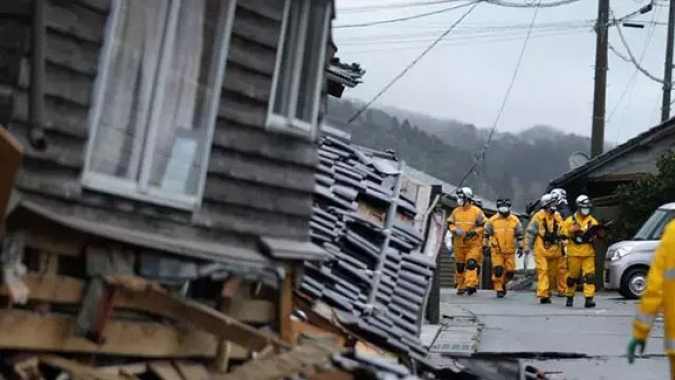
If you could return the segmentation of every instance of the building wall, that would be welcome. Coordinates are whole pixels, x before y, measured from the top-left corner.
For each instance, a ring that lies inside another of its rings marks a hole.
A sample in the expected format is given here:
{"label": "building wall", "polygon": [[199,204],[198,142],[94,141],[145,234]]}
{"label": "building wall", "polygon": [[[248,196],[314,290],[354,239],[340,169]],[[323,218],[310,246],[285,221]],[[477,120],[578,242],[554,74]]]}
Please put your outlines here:
{"label": "building wall", "polygon": [[[210,160],[202,208],[195,213],[130,200],[84,189],[80,181],[89,129],[88,117],[111,0],[46,0],[47,21],[45,102],[47,150],[34,149],[27,141],[30,80],[30,0],[13,0],[0,2],[0,121],[25,147],[25,160],[17,179],[17,188],[36,202],[79,216],[135,229],[149,229],[155,232],[250,246],[255,235],[268,235],[303,240],[308,239],[308,223],[310,218],[314,168],[318,159],[315,142],[268,131],[265,125],[283,13],[283,2],[276,0],[244,0],[238,2]],[[15,17],[15,12],[24,12],[25,16]]]}

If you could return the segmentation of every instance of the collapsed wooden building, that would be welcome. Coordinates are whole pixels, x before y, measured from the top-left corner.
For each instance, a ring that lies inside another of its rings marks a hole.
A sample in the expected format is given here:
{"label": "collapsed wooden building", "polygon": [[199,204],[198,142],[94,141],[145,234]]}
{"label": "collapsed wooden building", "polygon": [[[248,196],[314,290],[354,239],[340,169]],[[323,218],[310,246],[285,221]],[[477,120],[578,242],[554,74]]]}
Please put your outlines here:
{"label": "collapsed wooden building", "polygon": [[[23,148],[23,157],[4,216],[0,324],[0,349],[3,353],[30,352],[95,356],[101,365],[109,358],[198,358],[216,360],[215,367],[226,372],[230,361],[240,361],[296,341],[291,325],[293,282],[304,262],[324,259],[326,253],[308,240],[315,172],[318,160],[316,139],[327,92],[325,66],[335,52],[329,43],[334,8],[331,0],[169,0],[19,0],[0,3],[0,122],[6,134]],[[158,318],[195,325],[195,329],[172,323],[156,323]]]}

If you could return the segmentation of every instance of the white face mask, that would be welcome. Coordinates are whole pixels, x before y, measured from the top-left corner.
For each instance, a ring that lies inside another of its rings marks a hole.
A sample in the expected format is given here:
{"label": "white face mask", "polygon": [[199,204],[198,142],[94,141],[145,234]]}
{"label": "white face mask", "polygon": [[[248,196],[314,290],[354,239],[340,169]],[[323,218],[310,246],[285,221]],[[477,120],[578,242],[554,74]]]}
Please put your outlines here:
{"label": "white face mask", "polygon": [[458,206],[463,206],[465,202],[463,198],[458,198],[457,201]]}
{"label": "white face mask", "polygon": [[510,212],[510,208],[508,207],[503,206],[498,208],[498,212],[502,214],[508,214]]}
{"label": "white face mask", "polygon": [[580,213],[585,216],[588,216],[590,213],[590,208],[580,208]]}

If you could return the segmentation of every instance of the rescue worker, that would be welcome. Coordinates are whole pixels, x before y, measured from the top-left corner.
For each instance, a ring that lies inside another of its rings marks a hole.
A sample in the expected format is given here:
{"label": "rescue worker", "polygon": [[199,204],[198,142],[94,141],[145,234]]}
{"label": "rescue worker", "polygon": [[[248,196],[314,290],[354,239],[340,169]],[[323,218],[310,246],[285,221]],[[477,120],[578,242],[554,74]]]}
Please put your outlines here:
{"label": "rescue worker", "polygon": [[628,362],[633,364],[637,349],[643,353],[652,326],[659,312],[663,311],[664,329],[664,341],[665,351],[669,358],[671,370],[671,380],[675,380],[675,221],[671,221],[665,228],[658,248],[655,254],[648,274],[646,288],[642,296],[633,325],[633,337],[628,346]]}
{"label": "rescue worker", "polygon": [[[560,213],[563,221],[570,217],[573,213],[567,201],[567,194],[565,190],[561,188],[554,188],[550,193],[556,203],[558,213]],[[567,287],[566,283],[567,275],[567,260],[563,259],[560,262],[556,278],[556,282],[558,291],[557,296],[560,297],[565,297],[567,292]],[[563,244],[563,256],[566,256],[566,246]]]}
{"label": "rescue worker", "polygon": [[466,186],[458,189],[456,194],[458,207],[453,210],[447,221],[449,230],[453,236],[453,248],[456,261],[456,280],[457,294],[462,296],[465,292],[471,295],[476,293],[478,285],[478,271],[482,253],[481,249],[483,232],[485,221],[485,217],[483,213],[479,208],[472,204],[473,194],[472,190]]}
{"label": "rescue worker", "polygon": [[539,211],[535,213],[526,230],[526,249],[527,253],[534,251],[538,282],[537,297],[541,304],[551,304],[552,288],[559,266],[559,261],[562,260],[562,238],[560,235],[560,227],[563,222],[561,216],[556,210],[556,206],[554,201],[550,194],[545,194],[540,201],[542,207]]}
{"label": "rescue worker", "polygon": [[521,222],[516,216],[511,214],[511,200],[507,199],[498,199],[496,203],[498,212],[488,220],[485,226],[484,233],[483,249],[485,255],[490,255],[492,267],[492,282],[498,298],[503,298],[506,294],[506,284],[515,276],[516,262],[516,252],[519,256],[522,256],[524,230]]}
{"label": "rescue worker", "polygon": [[589,197],[585,195],[579,195],[575,202],[577,211],[565,221],[562,228],[562,234],[566,237],[567,243],[567,262],[568,266],[567,289],[567,298],[566,307],[572,307],[574,302],[574,297],[576,290],[577,281],[582,275],[583,283],[583,290],[585,298],[585,308],[592,308],[596,306],[594,301],[595,289],[595,250],[593,244],[595,236],[590,229],[595,226],[599,225],[598,221],[591,215],[591,203]]}

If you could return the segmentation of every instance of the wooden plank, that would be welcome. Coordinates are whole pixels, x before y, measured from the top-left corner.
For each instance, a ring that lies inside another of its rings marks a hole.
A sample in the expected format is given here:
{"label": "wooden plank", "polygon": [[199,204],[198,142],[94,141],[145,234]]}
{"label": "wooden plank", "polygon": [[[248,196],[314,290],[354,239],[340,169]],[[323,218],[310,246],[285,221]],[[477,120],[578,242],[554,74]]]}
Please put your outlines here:
{"label": "wooden plank", "polygon": [[256,13],[250,11],[244,7],[239,7],[236,12],[236,16],[234,21],[232,33],[240,37],[270,48],[276,49],[279,41],[281,22],[262,17]]}
{"label": "wooden plank", "polygon": [[[88,135],[88,117],[89,107],[76,104],[51,95],[45,95],[45,130],[57,132],[78,138],[84,141]],[[14,94],[14,104],[11,115],[12,120],[25,124],[29,123],[29,115],[28,111],[29,101],[29,91],[17,88]]]}
{"label": "wooden plank", "polygon": [[[18,311],[0,310],[0,349],[28,351],[42,351],[72,353],[86,353],[151,358],[162,357],[191,357],[214,358],[217,342],[213,335],[195,329],[174,327],[162,324],[111,320],[106,327],[107,339],[104,344],[97,344],[75,335],[76,323],[75,318],[50,314],[44,315]],[[231,354],[232,358],[243,359],[248,358],[248,352],[240,346],[234,346]]]}
{"label": "wooden plank", "polygon": [[[229,313],[233,299],[241,291],[240,286],[243,279],[239,276],[232,276],[225,281],[221,290],[219,310],[224,313]],[[230,356],[232,343],[226,340],[221,340],[218,345],[215,363],[216,370],[221,373],[227,372],[229,368]]]}
{"label": "wooden plank", "polygon": [[56,33],[52,32],[46,34],[46,43],[45,56],[47,61],[62,67],[66,67],[80,74],[95,78],[98,70],[98,63],[101,46],[97,44],[84,42],[76,40],[60,33]]}
{"label": "wooden plank", "polygon": [[148,364],[149,370],[154,374],[161,380],[184,380],[180,374],[170,361],[156,361]]}
{"label": "wooden plank", "polygon": [[194,215],[193,222],[198,225],[233,233],[253,235],[263,235],[301,240],[306,240],[309,234],[308,227],[310,216],[295,216],[258,210],[248,207],[244,207],[213,202],[205,199],[201,209]]}
{"label": "wooden plank", "polygon": [[224,88],[232,92],[237,93],[256,101],[263,102],[268,102],[270,98],[272,82],[272,78],[267,75],[258,73],[243,66],[236,63],[230,63],[227,67],[224,83],[223,84]]}
{"label": "wooden plank", "polygon": [[255,71],[272,77],[274,73],[276,61],[276,50],[244,39],[236,35],[231,36],[228,60]]}
{"label": "wooden plank", "polygon": [[255,102],[240,95],[240,94],[231,92],[227,90],[222,90],[221,99],[219,103],[218,116],[228,120],[250,126],[264,128],[266,123],[267,113],[267,103]]}
{"label": "wooden plank", "polygon": [[[58,304],[77,304],[81,303],[84,292],[85,284],[83,280],[65,276],[59,276],[34,273],[29,273],[20,278],[29,289],[29,300],[53,303]],[[242,300],[241,302],[234,304],[229,314],[234,318],[244,322],[256,324],[264,324],[272,322],[275,318],[274,305],[272,302],[265,300]],[[120,309],[134,309],[138,303],[134,302],[128,305],[121,303],[116,306]],[[7,288],[0,284],[0,296],[8,296]]]}
{"label": "wooden plank", "polygon": [[234,151],[259,156],[280,162],[296,164],[315,170],[318,162],[317,146],[309,141],[279,134],[271,133],[265,129],[243,125],[220,118],[217,122],[212,145]]}
{"label": "wooden plank", "polygon": [[281,21],[283,17],[284,3],[283,1],[273,0],[248,0],[237,3],[238,8],[239,7],[255,13],[260,16],[265,17],[271,20],[277,21]]}
{"label": "wooden plank", "polygon": [[195,327],[211,333],[221,339],[225,339],[254,351],[259,351],[271,344],[280,347],[287,348],[288,346],[277,338],[270,336],[213,309],[193,301],[179,299],[152,285],[139,278],[111,278],[107,281],[121,292],[114,298],[119,300],[119,305],[126,307],[166,316],[175,320],[189,323]]}
{"label": "wooden plank", "polygon": [[306,192],[313,192],[315,179],[315,172],[313,168],[276,161],[262,157],[219,148],[214,146],[210,156],[208,172],[219,176],[281,188]]}
{"label": "wooden plank", "polygon": [[16,174],[20,166],[23,149],[19,142],[15,139],[0,125],[0,161],[2,164],[2,170],[0,170],[0,227],[2,227],[14,185]]}
{"label": "wooden plank", "polygon": [[[92,97],[94,82],[92,77],[79,74],[73,71],[66,69],[62,66],[48,62],[45,66],[45,74],[44,93],[48,95],[74,103],[81,106],[90,106]],[[28,91],[30,88],[30,63],[28,58],[22,59],[20,76],[19,81],[19,88]]]}
{"label": "wooden plank", "polygon": [[206,184],[204,198],[214,202],[238,205],[281,214],[304,216],[311,214],[312,200],[312,196],[310,191],[303,192],[281,188],[274,186],[264,186],[254,183],[217,176],[210,176]]}
{"label": "wooden plank", "polygon": [[84,141],[46,131],[47,141],[48,141],[47,148],[43,150],[39,150],[32,147],[29,142],[27,136],[27,125],[16,123],[11,123],[6,127],[10,133],[19,143],[24,149],[24,155],[25,159],[32,159],[62,166],[64,167],[78,169],[82,167],[84,159]]}
{"label": "wooden plank", "polygon": [[279,331],[281,339],[288,343],[294,343],[293,338],[294,338],[292,320],[291,322],[291,317],[293,309],[293,285],[295,274],[295,268],[293,264],[286,264],[285,267],[286,271],[285,276],[279,289],[278,298],[279,308],[278,317]]}
{"label": "wooden plank", "polygon": [[204,366],[200,364],[179,360],[172,362],[184,380],[208,380],[210,377],[210,375]]}
{"label": "wooden plank", "polygon": [[45,11],[47,28],[73,37],[77,39],[100,44],[102,43],[107,19],[107,14],[103,14],[72,1],[56,1],[52,0],[47,2]]}

